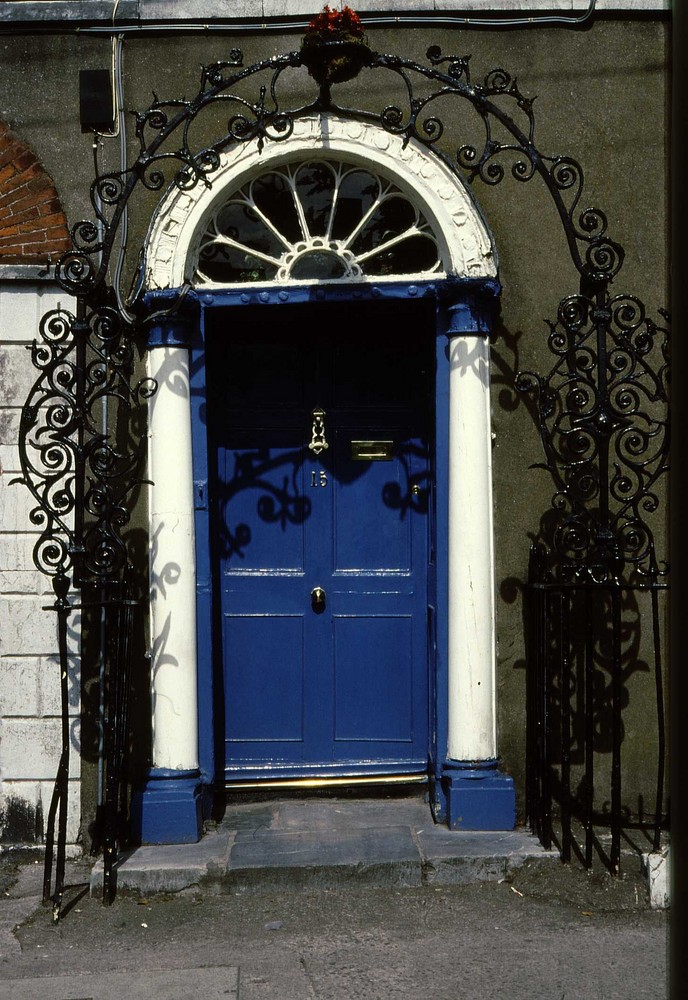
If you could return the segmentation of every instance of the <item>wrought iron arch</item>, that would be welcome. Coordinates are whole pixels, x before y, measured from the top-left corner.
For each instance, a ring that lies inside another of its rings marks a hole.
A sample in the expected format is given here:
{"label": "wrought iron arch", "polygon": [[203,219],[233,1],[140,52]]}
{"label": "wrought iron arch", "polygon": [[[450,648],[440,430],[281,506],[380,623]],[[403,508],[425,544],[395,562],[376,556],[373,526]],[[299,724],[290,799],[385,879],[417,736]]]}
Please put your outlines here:
{"label": "wrought iron arch", "polygon": [[[573,263],[583,280],[594,289],[606,287],[623,265],[624,249],[607,235],[607,217],[598,207],[580,207],[585,179],[581,165],[572,156],[543,154],[535,144],[534,99],[525,96],[509,73],[499,68],[489,72],[479,84],[471,81],[468,57],[444,56],[436,45],[427,50],[428,66],[398,56],[373,53],[363,43],[350,53],[351,43],[324,42],[315,56],[306,49],[271,58],[242,69],[242,52],[233,49],[229,59],[202,68],[199,92],[192,100],[154,101],[147,110],[135,114],[139,154],[126,169],[99,174],[96,153],[95,174],[90,193],[95,218],[72,227],[73,249],[60,258],[55,272],[62,286],[75,295],[93,298],[106,286],[111,257],[131,195],[140,185],[153,192],[164,191],[169,183],[183,190],[212,183],[213,172],[220,166],[219,152],[233,144],[286,142],[291,136],[295,119],[323,111],[372,122],[407,141],[413,138],[455,170],[462,171],[470,183],[478,179],[492,186],[501,183],[507,171],[500,158],[511,157],[510,174],[522,184],[537,176],[543,180],[559,215]],[[362,70],[392,74],[403,85],[408,106],[386,106],[377,113],[339,106],[332,100],[331,85],[321,67],[345,55],[353,61],[351,77]],[[450,97],[470,105],[482,122],[484,134],[483,148],[462,143],[453,160],[437,146],[446,126],[431,112],[434,102]],[[315,100],[292,108],[280,106],[281,77],[304,66],[321,80]],[[213,144],[193,149],[190,127],[209,106],[230,112],[225,132]],[[236,90],[254,77],[258,100],[252,102]],[[505,143],[496,138],[495,125],[501,125],[510,138]],[[415,95],[425,82],[436,88],[429,94]],[[497,102],[505,99],[511,114]],[[177,140],[176,149],[165,146]]]}
{"label": "wrought iron arch", "polygon": [[[145,262],[141,262],[126,303],[120,293],[117,253],[132,196],[138,189],[163,193],[171,184],[182,190],[211,185],[223,150],[234,146],[288,142],[297,119],[320,112],[371,122],[408,142],[413,140],[471,182],[499,185],[508,174],[521,185],[539,177],[555,207],[580,288],[563,300],[549,339],[557,360],[551,374],[520,373],[515,386],[534,395],[547,468],[556,483],[553,510],[557,523],[550,545],[539,552],[540,581],[583,579],[618,586],[629,569],[656,586],[667,569],[656,560],[652,534],[644,516],[659,504],[656,483],[667,470],[668,426],[666,416],[648,416],[642,405],[667,403],[667,331],[649,319],[639,298],[609,294],[609,284],[623,265],[624,249],[608,235],[604,211],[583,205],[584,172],[572,156],[544,154],[536,144],[534,104],[509,73],[498,67],[477,81],[471,73],[468,56],[443,55],[437,46],[430,47],[424,65],[397,55],[374,53],[361,38],[315,44],[244,67],[240,50],[202,68],[199,90],[191,100],[156,100],[134,116],[138,154],[123,169],[101,173],[96,143],[90,196],[94,217],[72,227],[73,247],[57,261],[56,279],[76,298],[76,312],[54,311],[44,316],[31,359],[40,372],[24,406],[20,434],[21,477],[35,501],[30,520],[42,531],[33,553],[36,566],[53,579],[64,677],[67,617],[85,603],[111,616],[111,633],[131,608],[132,558],[125,540],[133,493],[140,482],[141,408],[156,388],[148,381],[134,381],[133,362],[135,339],[151,320],[143,302]],[[104,900],[112,898],[112,870],[121,836],[127,643],[111,642],[107,650],[108,696],[103,724],[106,736],[106,804],[101,840],[105,860]],[[370,110],[342,107],[333,100],[332,85],[361,73],[390,77],[401,89],[406,103]],[[44,896],[50,898],[55,818],[59,815],[54,915],[59,917],[63,893],[69,744],[67,732],[49,816]],[[453,158],[439,148],[446,127],[434,109],[439,102],[456,101],[473,111],[482,133],[481,145],[459,141]],[[305,68],[317,84],[312,99],[298,106],[285,105],[282,95],[291,92],[285,80]],[[227,122],[212,144],[195,146],[193,125],[211,108]],[[68,600],[69,583],[89,596],[80,606]],[[107,427],[98,418],[105,400],[111,411]],[[185,286],[168,312],[184,308]],[[652,367],[658,348],[662,361]]]}

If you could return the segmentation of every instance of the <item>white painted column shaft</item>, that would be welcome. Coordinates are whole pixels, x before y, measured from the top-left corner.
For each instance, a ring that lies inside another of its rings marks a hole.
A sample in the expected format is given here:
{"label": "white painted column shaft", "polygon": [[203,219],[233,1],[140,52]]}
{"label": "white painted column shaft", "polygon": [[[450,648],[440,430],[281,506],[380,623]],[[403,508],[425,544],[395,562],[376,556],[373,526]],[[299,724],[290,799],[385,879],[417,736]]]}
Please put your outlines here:
{"label": "white painted column shaft", "polygon": [[148,354],[149,375],[158,382],[158,391],[149,403],[149,488],[153,767],[179,770],[198,768],[197,686],[196,665],[196,590],[193,481],[188,349],[180,347],[153,347]]}
{"label": "white painted column shaft", "polygon": [[448,548],[449,602],[448,637],[448,758],[461,761],[496,758],[495,688],[494,567],[488,337],[473,335],[450,337],[449,474],[449,531]]}

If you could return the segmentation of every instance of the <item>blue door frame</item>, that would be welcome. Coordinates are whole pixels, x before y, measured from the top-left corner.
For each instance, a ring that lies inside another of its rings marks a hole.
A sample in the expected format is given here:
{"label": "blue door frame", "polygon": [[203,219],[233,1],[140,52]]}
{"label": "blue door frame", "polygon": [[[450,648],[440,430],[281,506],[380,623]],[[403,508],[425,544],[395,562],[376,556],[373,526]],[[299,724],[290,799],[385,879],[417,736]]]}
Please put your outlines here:
{"label": "blue door frame", "polygon": [[[401,300],[411,302],[423,300],[431,304],[435,330],[421,331],[420,336],[434,336],[436,347],[434,453],[431,471],[435,481],[428,601],[430,736],[428,749],[430,794],[435,819],[442,821],[446,815],[446,776],[457,763],[446,761],[448,704],[447,671],[448,570],[446,541],[448,536],[449,368],[447,360],[448,337],[459,335],[489,336],[498,306],[500,287],[495,279],[446,278],[428,283],[398,281],[390,284],[313,286],[263,289],[250,287],[220,290],[188,292],[180,303],[179,289],[151,292],[145,297],[152,312],[148,345],[187,346],[190,352],[191,405],[194,470],[198,644],[198,706],[200,790],[203,802],[202,816],[210,817],[215,788],[223,786],[224,748],[223,740],[222,671],[208,639],[216,619],[217,581],[213,579],[208,498],[208,437],[205,417],[206,389],[204,332],[208,310],[294,303]],[[493,829],[509,828],[498,823]]]}

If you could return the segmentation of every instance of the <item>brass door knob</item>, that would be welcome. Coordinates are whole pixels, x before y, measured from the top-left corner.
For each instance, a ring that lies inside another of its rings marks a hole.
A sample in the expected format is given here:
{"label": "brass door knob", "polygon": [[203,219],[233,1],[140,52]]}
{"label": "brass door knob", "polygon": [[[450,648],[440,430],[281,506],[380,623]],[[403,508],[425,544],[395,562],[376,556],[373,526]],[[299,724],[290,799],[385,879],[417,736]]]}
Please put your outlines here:
{"label": "brass door knob", "polygon": [[317,613],[321,613],[325,610],[326,596],[324,589],[318,586],[316,586],[311,592],[311,602],[313,611]]}

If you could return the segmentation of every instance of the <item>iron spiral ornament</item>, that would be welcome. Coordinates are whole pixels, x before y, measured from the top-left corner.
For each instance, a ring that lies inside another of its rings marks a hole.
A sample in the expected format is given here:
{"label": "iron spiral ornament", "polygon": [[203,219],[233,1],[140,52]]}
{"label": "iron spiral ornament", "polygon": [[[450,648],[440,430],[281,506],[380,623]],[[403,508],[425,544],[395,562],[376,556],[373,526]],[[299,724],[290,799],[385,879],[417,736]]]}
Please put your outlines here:
{"label": "iron spiral ornament", "polygon": [[651,520],[661,507],[660,491],[666,488],[669,454],[669,375],[670,371],[668,315],[660,311],[661,325],[646,315],[644,304],[635,297],[619,295],[601,304],[578,294],[562,301],[556,323],[550,323],[549,346],[557,361],[545,377],[528,371],[519,373],[515,388],[534,397],[546,462],[538,466],[548,471],[557,487],[551,505],[559,516],[551,539],[554,571],[564,580],[589,576],[594,582],[640,583],[665,577],[669,568],[656,555]]}
{"label": "iron spiral ornament", "polygon": [[41,342],[34,342],[31,360],[40,373],[23,406],[20,433],[21,480],[31,493],[35,504],[30,513],[31,522],[42,530],[33,550],[37,568],[49,576],[72,576],[75,586],[116,580],[126,561],[122,532],[129,519],[129,494],[134,487],[141,458],[141,443],[120,445],[112,431],[116,422],[121,427],[156,389],[149,379],[132,382],[133,354],[131,333],[115,308],[107,306],[86,311],[82,320],[62,308],[45,313],[40,325]]}

